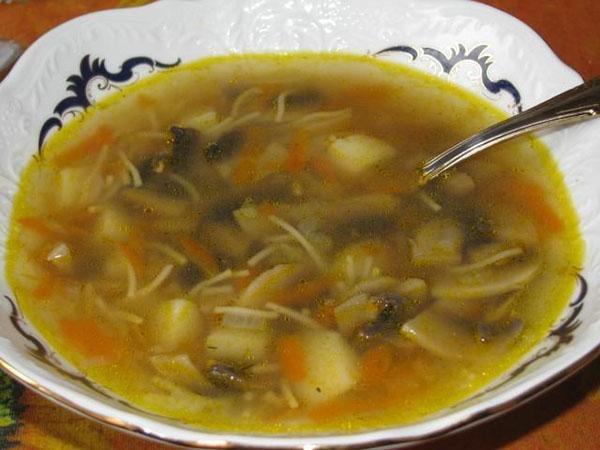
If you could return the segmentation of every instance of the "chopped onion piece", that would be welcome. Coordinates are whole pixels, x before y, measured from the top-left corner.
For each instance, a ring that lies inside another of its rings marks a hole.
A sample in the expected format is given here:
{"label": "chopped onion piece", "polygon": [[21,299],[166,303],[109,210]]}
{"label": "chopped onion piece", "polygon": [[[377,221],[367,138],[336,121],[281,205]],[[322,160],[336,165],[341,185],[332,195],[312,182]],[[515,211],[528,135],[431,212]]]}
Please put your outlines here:
{"label": "chopped onion piece", "polygon": [[472,271],[483,268],[490,265],[496,264],[500,262],[523,254],[523,250],[519,247],[515,247],[500,252],[496,254],[477,262],[470,264],[458,266],[449,269],[453,272],[458,273],[464,273]]}
{"label": "chopped onion piece", "polygon": [[150,246],[167,256],[174,260],[178,265],[184,265],[188,261],[186,256],[167,245],[159,242],[151,242]]}
{"label": "chopped onion piece", "polygon": [[277,99],[277,106],[275,118],[275,122],[278,123],[282,122],[285,111],[285,105],[286,107],[285,101],[288,94],[287,92],[284,92],[280,93]]}
{"label": "chopped onion piece", "polygon": [[202,297],[203,296],[213,296],[233,294],[235,291],[234,287],[231,285],[227,285],[223,286],[216,286],[204,288],[201,292]]}
{"label": "chopped onion piece", "polygon": [[274,319],[278,317],[278,313],[273,311],[268,311],[257,309],[234,306],[218,306],[214,308],[214,313],[221,314],[227,314],[243,316],[251,316],[266,319]]}
{"label": "chopped onion piece", "polygon": [[263,260],[271,255],[276,249],[276,248],[272,246],[268,246],[254,255],[247,262],[248,267],[253,267],[257,265]]}
{"label": "chopped onion piece", "polygon": [[285,307],[274,303],[268,302],[265,307],[291,319],[301,324],[310,328],[317,329],[321,329],[323,328],[319,323],[312,319],[290,308]]}
{"label": "chopped onion piece", "polygon": [[291,225],[283,220],[273,215],[269,215],[269,220],[276,224],[289,233],[293,237],[297,240],[300,245],[305,249],[308,254],[313,260],[317,266],[321,271],[324,271],[326,267],[324,262],[322,258],[311,243],[295,228]]}
{"label": "chopped onion piece", "polygon": [[417,193],[417,197],[430,209],[435,212],[439,212],[442,208],[433,198],[424,192],[422,191],[421,191]]}
{"label": "chopped onion piece", "polygon": [[62,242],[61,243],[54,247],[48,254],[46,258],[47,261],[53,261],[66,257],[70,255],[70,250],[66,243]]}
{"label": "chopped onion piece", "polygon": [[172,264],[169,264],[164,267],[152,281],[147,285],[139,290],[136,295],[140,296],[144,296],[149,294],[155,290],[160,287],[160,286],[168,277],[171,273],[174,267]]}
{"label": "chopped onion piece", "polygon": [[125,261],[127,272],[127,280],[128,284],[126,297],[130,298],[134,297],[137,289],[137,280],[136,276],[135,271],[132,264],[126,258]]}
{"label": "chopped onion piece", "polygon": [[356,276],[355,269],[354,259],[353,255],[349,254],[347,255],[346,256],[346,274],[347,280],[349,285],[354,285]]}
{"label": "chopped onion piece", "polygon": [[192,183],[181,176],[177,174],[168,172],[167,176],[182,187],[194,202],[198,202],[200,199],[200,195],[196,187]]}
{"label": "chopped onion piece", "polygon": [[200,282],[190,290],[189,294],[194,295],[204,289],[208,287],[231,278],[233,273],[231,269],[227,269],[211,278]]}
{"label": "chopped onion piece", "polygon": [[263,363],[254,365],[248,369],[248,372],[255,375],[271,374],[279,371],[280,369],[279,364],[275,363]]}
{"label": "chopped onion piece", "polygon": [[262,89],[258,87],[253,87],[246,90],[239,95],[238,96],[233,103],[230,115],[235,118],[239,113],[242,107],[246,102],[250,101],[259,96],[263,93]]}
{"label": "chopped onion piece", "polygon": [[284,379],[282,379],[280,387],[281,387],[281,392],[288,405],[291,409],[295,409],[299,407],[299,403],[292,391],[288,381]]}
{"label": "chopped onion piece", "polygon": [[131,162],[122,151],[119,151],[118,154],[121,160],[127,169],[129,173],[134,187],[141,187],[143,184],[141,176],[138,170]]}

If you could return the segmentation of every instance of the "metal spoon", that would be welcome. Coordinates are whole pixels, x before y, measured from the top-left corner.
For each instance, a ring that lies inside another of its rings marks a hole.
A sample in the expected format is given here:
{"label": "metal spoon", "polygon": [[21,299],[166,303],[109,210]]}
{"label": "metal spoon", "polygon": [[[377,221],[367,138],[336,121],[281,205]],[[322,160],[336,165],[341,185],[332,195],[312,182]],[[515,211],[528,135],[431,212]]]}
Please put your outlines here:
{"label": "metal spoon", "polygon": [[[6,40],[0,38],[0,82],[9,71],[9,70],[14,64],[22,52],[21,46],[15,42]],[[1,4],[3,0],[0,0]]]}
{"label": "metal spoon", "polygon": [[505,141],[525,133],[551,127],[575,122],[600,116],[600,77],[597,77],[570,90],[560,94],[534,107],[492,126],[457,144],[438,155],[426,161],[421,168],[420,184],[424,184],[460,162],[491,146]]}

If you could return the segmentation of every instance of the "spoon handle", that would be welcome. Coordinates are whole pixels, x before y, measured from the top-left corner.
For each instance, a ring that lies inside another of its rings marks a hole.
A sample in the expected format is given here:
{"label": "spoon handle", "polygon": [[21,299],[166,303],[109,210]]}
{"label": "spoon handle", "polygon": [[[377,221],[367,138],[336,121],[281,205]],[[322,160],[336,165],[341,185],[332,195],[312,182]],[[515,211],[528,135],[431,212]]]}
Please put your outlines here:
{"label": "spoon handle", "polygon": [[570,90],[549,99],[544,102],[510,118],[492,126],[455,145],[437,156],[432,158],[424,163],[421,170],[421,184],[425,183],[451,167],[489,147],[525,133],[591,118],[600,115],[600,77],[597,77]]}

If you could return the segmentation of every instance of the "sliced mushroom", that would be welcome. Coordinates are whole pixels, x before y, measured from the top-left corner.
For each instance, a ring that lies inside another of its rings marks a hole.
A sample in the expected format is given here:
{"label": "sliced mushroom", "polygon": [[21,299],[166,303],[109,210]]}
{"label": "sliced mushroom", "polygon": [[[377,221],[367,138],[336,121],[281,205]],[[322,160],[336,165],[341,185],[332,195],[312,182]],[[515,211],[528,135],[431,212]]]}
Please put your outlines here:
{"label": "sliced mushroom", "polygon": [[201,136],[199,132],[192,128],[185,128],[174,126],[170,128],[172,149],[170,161],[173,168],[177,171],[179,171],[191,166],[191,162],[197,157],[201,140]]}
{"label": "sliced mushroom", "polygon": [[435,306],[424,311],[414,318],[403,325],[400,333],[425,349],[443,358],[463,360],[473,360],[482,356],[496,354],[500,351],[505,351],[521,333],[523,326],[522,321],[516,320],[491,325],[478,322],[471,322],[458,319],[443,313]]}
{"label": "sliced mushroom", "polygon": [[474,300],[492,297],[505,294],[522,289],[525,285],[533,279],[541,267],[539,259],[535,257],[530,258],[507,265],[497,267],[492,265],[477,271],[461,273],[449,272],[431,281],[431,295],[436,299],[453,301]]}
{"label": "sliced mushroom", "polygon": [[229,390],[246,390],[249,386],[248,380],[233,367],[228,365],[218,363],[210,366],[206,373],[206,377],[216,386],[222,389]]}
{"label": "sliced mushroom", "polygon": [[250,283],[240,297],[237,303],[241,306],[252,307],[257,307],[262,306],[269,301],[285,288],[290,286],[296,282],[305,272],[305,268],[296,264],[280,264],[262,273]]}
{"label": "sliced mushroom", "polygon": [[359,342],[365,343],[369,342],[378,337],[381,337],[390,332],[397,332],[404,318],[406,300],[394,292],[386,292],[375,297],[374,300],[378,310],[377,318],[364,326],[358,331],[357,336]]}
{"label": "sliced mushroom", "polygon": [[358,327],[377,318],[379,311],[375,299],[364,293],[355,296],[337,306],[334,311],[337,327],[344,335],[349,335]]}
{"label": "sliced mushroom", "polygon": [[121,197],[125,204],[145,214],[149,214],[172,217],[175,216],[180,216],[186,212],[189,208],[190,204],[187,200],[175,198],[171,196],[164,195],[145,188],[128,188],[121,191]]}
{"label": "sliced mushroom", "polygon": [[505,207],[496,206],[488,212],[488,216],[496,237],[498,240],[526,248],[535,246],[539,239],[535,224],[525,215],[509,209]]}
{"label": "sliced mushroom", "polygon": [[435,304],[437,309],[461,318],[466,320],[475,321],[492,322],[506,318],[519,295],[519,291],[490,298],[474,299],[438,299]]}
{"label": "sliced mushroom", "polygon": [[450,316],[439,313],[433,308],[429,308],[402,326],[401,331],[404,336],[412,340],[425,349],[441,357],[453,359],[464,359],[469,357],[473,357],[481,351],[478,347],[482,344],[477,342],[473,333],[466,324],[452,319]]}
{"label": "sliced mushroom", "polygon": [[500,345],[512,342],[523,331],[524,325],[522,319],[513,319],[511,320],[498,321],[493,323],[479,322],[475,325],[476,338],[481,342],[486,343],[494,342],[496,345]]}
{"label": "sliced mushroom", "polygon": [[220,161],[229,158],[241,148],[245,139],[244,131],[238,130],[234,130],[228,133],[227,133],[220,137],[214,142],[209,143],[204,149],[204,157],[209,163]]}

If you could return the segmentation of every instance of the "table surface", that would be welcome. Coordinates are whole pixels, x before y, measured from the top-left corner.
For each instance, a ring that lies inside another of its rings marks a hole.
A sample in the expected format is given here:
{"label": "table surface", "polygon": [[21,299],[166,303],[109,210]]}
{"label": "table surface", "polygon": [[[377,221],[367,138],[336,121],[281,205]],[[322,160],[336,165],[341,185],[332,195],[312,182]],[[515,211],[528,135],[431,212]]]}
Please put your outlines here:
{"label": "table surface", "polygon": [[[518,408],[509,414],[473,428],[428,444],[417,446],[417,450],[449,449],[480,450],[501,448],[514,449],[600,449],[600,358],[567,381],[531,402]],[[0,372],[0,449],[12,447],[23,449],[161,449],[167,446],[142,440],[113,430],[68,412],[10,381]],[[530,26],[541,35],[560,58],[587,79],[600,75],[600,0],[487,0],[483,2],[512,14]],[[0,4],[0,39],[14,40],[26,47],[47,30],[73,17],[95,10],[143,4],[144,0],[14,0],[10,5]]]}

